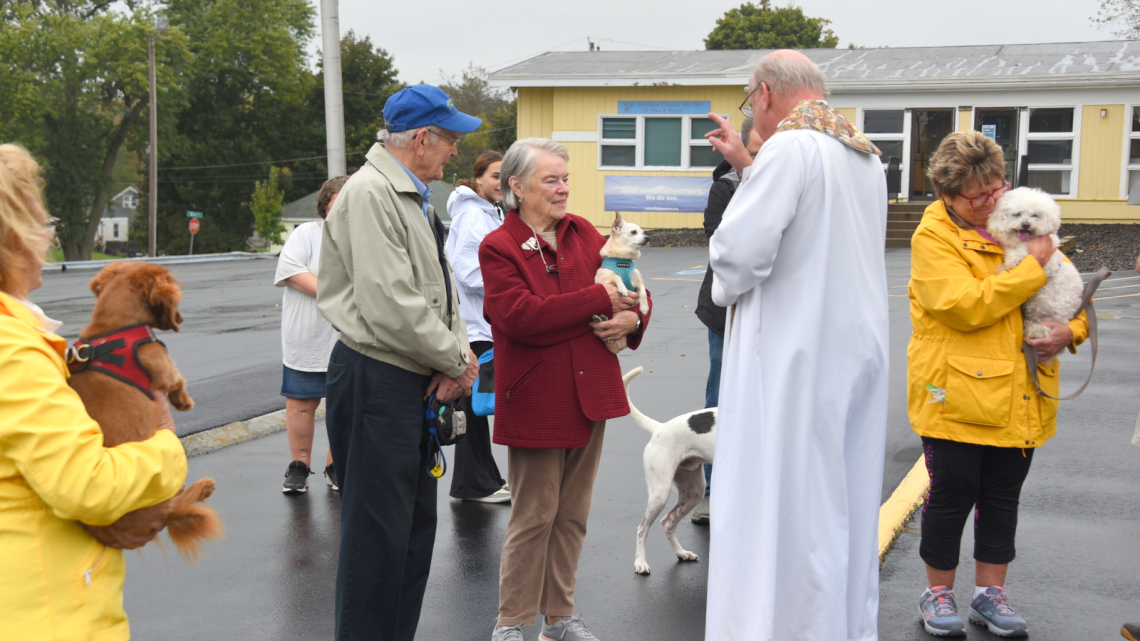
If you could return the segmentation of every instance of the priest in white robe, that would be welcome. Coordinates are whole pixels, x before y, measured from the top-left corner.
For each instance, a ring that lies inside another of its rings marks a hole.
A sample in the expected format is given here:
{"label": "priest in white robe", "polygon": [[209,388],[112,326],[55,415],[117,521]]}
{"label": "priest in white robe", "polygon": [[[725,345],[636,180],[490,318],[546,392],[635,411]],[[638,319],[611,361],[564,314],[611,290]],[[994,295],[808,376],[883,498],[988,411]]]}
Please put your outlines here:
{"label": "priest in white robe", "polygon": [[[749,84],[748,102],[765,145],[733,198],[710,244],[714,302],[730,309],[725,339],[714,473],[706,634],[707,641],[877,640],[878,586],[877,526],[884,458],[888,392],[888,313],[884,253],[887,190],[879,152],[850,122],[827,105],[824,79],[817,66],[798,52],[776,51],[760,61]],[[727,122],[709,138],[739,171],[751,161]]]}

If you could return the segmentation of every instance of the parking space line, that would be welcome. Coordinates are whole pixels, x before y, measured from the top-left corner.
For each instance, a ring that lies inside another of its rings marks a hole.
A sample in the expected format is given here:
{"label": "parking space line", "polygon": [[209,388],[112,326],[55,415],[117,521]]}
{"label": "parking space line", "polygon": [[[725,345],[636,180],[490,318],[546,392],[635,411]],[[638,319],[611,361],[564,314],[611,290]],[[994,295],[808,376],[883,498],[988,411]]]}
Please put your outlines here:
{"label": "parking space line", "polygon": [[1130,294],[1115,296],[1111,296],[1096,298],[1092,299],[1095,301],[1105,300],[1110,299],[1132,297],[1136,297],[1140,296],[1140,293],[1136,293],[1134,294]]}
{"label": "parking space line", "polygon": [[665,280],[676,281],[699,282],[703,282],[703,279],[681,278],[659,277],[655,277],[651,280]]}

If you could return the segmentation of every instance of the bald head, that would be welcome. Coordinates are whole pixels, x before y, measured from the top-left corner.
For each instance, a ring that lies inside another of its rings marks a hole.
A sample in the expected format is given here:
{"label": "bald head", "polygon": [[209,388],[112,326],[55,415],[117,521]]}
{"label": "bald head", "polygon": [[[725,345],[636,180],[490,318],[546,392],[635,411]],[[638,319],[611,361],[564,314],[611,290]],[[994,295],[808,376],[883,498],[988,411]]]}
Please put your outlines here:
{"label": "bald head", "polygon": [[827,93],[825,80],[821,71],[810,59],[798,52],[790,50],[778,50],[764,56],[757,64],[752,77],[754,88],[762,83],[766,84],[770,92],[784,98],[794,98],[798,100],[818,100],[826,98]]}
{"label": "bald head", "polygon": [[825,100],[827,92],[826,84],[821,71],[813,62],[801,53],[790,50],[778,50],[764,56],[757,64],[750,81],[750,100],[755,120],[755,130],[765,141],[775,132],[780,122],[803,100]]}

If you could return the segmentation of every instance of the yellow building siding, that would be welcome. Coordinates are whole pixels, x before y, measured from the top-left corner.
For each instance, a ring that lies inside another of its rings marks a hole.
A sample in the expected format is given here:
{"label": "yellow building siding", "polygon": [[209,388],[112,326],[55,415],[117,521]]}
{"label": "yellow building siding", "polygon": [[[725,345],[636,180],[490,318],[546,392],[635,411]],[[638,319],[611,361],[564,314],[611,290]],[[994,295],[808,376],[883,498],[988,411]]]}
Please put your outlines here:
{"label": "yellow building siding", "polygon": [[[1078,194],[1081,200],[1093,200],[1102,201],[1120,198],[1121,165],[1123,148],[1125,105],[1085,105],[1083,108],[1079,157],[1080,161]],[[1102,108],[1107,112],[1105,118],[1100,115]]]}
{"label": "yellow building siding", "polygon": [[957,131],[962,132],[973,131],[973,113],[972,109],[958,109],[958,127]]}
{"label": "yellow building siding", "polygon": [[553,88],[519,88],[518,93],[517,138],[538,137],[549,138],[553,132],[554,92]]}
{"label": "yellow building siding", "polygon": [[1135,223],[1140,222],[1140,207],[1128,205],[1126,200],[1073,200],[1057,199],[1062,209],[1063,220],[1070,223],[1089,223],[1093,224],[1114,223]]}
{"label": "yellow building siding", "polygon": [[837,108],[834,110],[849,120],[853,123],[857,122],[857,108]]}

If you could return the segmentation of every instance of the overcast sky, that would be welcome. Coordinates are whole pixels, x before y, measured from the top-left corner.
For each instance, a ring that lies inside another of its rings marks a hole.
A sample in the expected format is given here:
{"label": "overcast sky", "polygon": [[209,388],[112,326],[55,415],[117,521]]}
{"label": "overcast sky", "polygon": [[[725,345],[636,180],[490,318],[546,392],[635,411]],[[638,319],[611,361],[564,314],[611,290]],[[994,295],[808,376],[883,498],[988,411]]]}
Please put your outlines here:
{"label": "overcast sky", "polygon": [[[549,50],[586,50],[588,35],[605,50],[703,50],[703,40],[726,10],[740,5],[742,0],[573,0],[554,2],[547,0],[496,0],[489,2],[446,0],[340,0],[340,22],[342,34],[350,29],[372,36],[372,41],[393,55],[402,81],[438,83],[442,73],[456,75],[471,62],[492,71]],[[798,2],[807,16],[828,18],[842,48],[852,42],[863,47],[934,46],[1112,40],[1111,31],[1098,30],[1090,21],[1099,7],[1099,0],[960,0],[937,2],[921,0],[802,0]],[[786,6],[786,0],[772,0],[775,6]],[[319,48],[319,31],[311,50]],[[320,0],[311,0],[319,12]]]}

